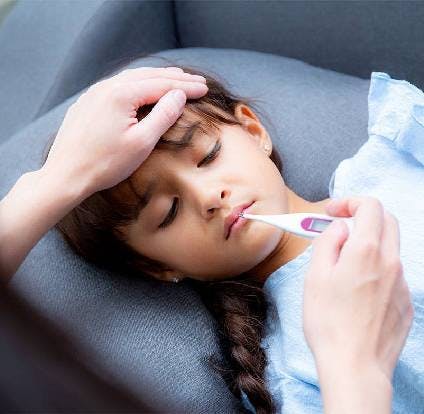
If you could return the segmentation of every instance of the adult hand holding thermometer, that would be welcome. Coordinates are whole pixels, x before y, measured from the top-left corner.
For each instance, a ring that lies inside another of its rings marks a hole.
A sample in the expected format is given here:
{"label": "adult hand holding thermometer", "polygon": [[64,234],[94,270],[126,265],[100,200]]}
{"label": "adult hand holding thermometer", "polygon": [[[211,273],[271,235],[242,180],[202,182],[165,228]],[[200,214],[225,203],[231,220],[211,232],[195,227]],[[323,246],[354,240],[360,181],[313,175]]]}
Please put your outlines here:
{"label": "adult hand holding thermometer", "polygon": [[243,212],[238,215],[244,218],[260,221],[274,226],[302,237],[309,238],[314,238],[322,233],[334,219],[343,220],[347,225],[350,233],[353,229],[353,218],[343,218],[333,217],[328,215],[315,213],[299,213],[275,215],[262,215],[243,213]]}
{"label": "adult hand holding thermometer", "polygon": [[313,248],[309,267],[305,275],[303,305],[303,329],[306,340],[315,358],[325,413],[335,412],[352,413],[391,413],[392,377],[394,369],[412,323],[413,309],[409,290],[403,275],[403,270],[400,258],[400,238],[398,222],[392,214],[384,209],[379,200],[371,197],[354,197],[333,201],[326,206],[326,212],[341,218],[355,217],[355,227],[348,233],[345,225],[340,222],[333,224],[312,242]]}

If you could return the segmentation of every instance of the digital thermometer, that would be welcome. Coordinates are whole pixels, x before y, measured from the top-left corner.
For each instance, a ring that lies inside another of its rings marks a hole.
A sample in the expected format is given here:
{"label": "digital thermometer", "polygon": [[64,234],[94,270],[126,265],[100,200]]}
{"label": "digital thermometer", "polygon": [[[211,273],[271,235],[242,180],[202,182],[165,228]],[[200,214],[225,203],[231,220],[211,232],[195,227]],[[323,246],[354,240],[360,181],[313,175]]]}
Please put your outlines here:
{"label": "digital thermometer", "polygon": [[296,235],[308,238],[313,238],[321,234],[333,220],[337,219],[342,220],[347,224],[349,233],[352,231],[354,222],[352,217],[350,218],[334,217],[323,214],[313,213],[299,213],[276,215],[262,215],[243,213],[243,212],[238,215],[244,218],[261,221],[277,227],[283,230],[296,234]]}

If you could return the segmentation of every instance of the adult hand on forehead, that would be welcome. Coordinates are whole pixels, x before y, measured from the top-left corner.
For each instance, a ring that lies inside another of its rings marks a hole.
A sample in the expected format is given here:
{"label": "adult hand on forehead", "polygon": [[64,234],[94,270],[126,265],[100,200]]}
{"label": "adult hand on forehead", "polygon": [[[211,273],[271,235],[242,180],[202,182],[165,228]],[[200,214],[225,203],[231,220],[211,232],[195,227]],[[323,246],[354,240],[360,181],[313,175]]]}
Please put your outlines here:
{"label": "adult hand on forehead", "polygon": [[[159,139],[175,122],[181,114],[187,98],[199,98],[207,92],[206,80],[202,77],[189,74],[178,68],[139,68],[123,71],[90,87],[68,110],[57,134],[46,161],[41,169],[23,174],[4,198],[0,202],[0,280],[8,280],[16,271],[30,250],[48,230],[76,206],[93,193],[113,186],[130,176],[149,155]],[[156,103],[151,112],[140,123],[137,119],[137,109],[142,105]]]}
{"label": "adult hand on forehead", "polygon": [[[93,193],[114,186],[132,174],[149,155],[160,138],[176,121],[182,112],[187,98],[195,99],[204,95],[207,91],[206,81],[203,77],[186,73],[181,68],[156,68],[145,67],[134,69],[127,69],[112,77],[101,81],[88,88],[68,110],[42,169],[46,176],[54,177],[87,197]],[[141,122],[137,120],[137,109],[146,104],[151,104],[157,102],[151,112]]]}

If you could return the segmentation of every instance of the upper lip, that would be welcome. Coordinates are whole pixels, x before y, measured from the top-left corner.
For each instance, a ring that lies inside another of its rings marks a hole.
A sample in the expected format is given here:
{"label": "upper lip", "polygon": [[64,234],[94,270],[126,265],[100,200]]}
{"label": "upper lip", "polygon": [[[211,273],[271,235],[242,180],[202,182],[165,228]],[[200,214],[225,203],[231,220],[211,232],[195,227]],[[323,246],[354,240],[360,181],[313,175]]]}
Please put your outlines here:
{"label": "upper lip", "polygon": [[230,231],[231,227],[237,219],[238,218],[240,213],[254,203],[252,202],[248,202],[250,203],[245,203],[234,208],[232,212],[226,217],[224,224],[224,237],[227,239],[229,236]]}

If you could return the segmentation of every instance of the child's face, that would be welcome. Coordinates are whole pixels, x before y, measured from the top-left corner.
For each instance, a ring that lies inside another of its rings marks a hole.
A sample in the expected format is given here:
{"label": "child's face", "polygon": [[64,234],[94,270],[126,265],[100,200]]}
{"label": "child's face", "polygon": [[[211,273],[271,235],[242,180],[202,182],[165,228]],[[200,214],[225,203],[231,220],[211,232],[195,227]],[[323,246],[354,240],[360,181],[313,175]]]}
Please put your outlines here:
{"label": "child's face", "polygon": [[[281,238],[281,231],[261,222],[249,220],[237,231],[232,231],[227,240],[225,236],[224,227],[225,220],[235,207],[245,203],[255,202],[248,210],[253,214],[281,214],[287,211],[287,188],[278,169],[269,157],[272,146],[268,133],[250,109],[244,105],[237,108],[236,115],[243,123],[243,127],[236,125],[221,125],[215,136],[198,133],[193,137],[193,148],[187,148],[180,152],[155,150],[138,169],[133,177],[139,191],[144,191],[153,178],[158,180],[158,185],[146,207],[141,211],[137,220],[124,228],[129,244],[141,254],[164,263],[174,271],[156,276],[161,279],[168,280],[181,275],[200,280],[220,280],[236,276],[249,270],[262,261],[274,250]],[[220,150],[211,162],[197,166],[214,147],[218,139],[221,144]],[[175,217],[166,227],[158,228],[172,208],[174,199],[178,198]],[[266,143],[269,147],[268,153],[263,150]]]}

